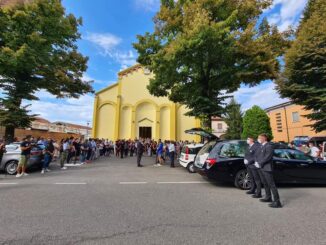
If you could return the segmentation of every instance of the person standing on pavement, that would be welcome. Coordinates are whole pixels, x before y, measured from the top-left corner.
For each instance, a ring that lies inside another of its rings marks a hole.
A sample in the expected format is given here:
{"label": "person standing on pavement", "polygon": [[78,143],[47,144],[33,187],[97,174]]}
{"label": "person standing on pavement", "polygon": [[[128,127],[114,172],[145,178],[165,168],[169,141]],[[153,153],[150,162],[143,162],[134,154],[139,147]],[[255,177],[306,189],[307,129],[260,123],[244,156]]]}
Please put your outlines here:
{"label": "person standing on pavement", "polygon": [[144,143],[142,139],[140,138],[137,143],[137,166],[139,167],[143,167],[143,165],[141,165],[141,159],[144,152]]}
{"label": "person standing on pavement", "polygon": [[175,167],[174,160],[175,162],[175,145],[173,141],[170,141],[168,146],[169,156],[171,164],[170,167],[173,168]]}
{"label": "person standing on pavement", "polygon": [[[162,139],[159,139],[158,144],[156,155],[157,155],[156,166],[162,166],[163,162],[163,154],[164,146],[161,140]],[[158,160],[158,164],[157,162]]]}
{"label": "person standing on pavement", "polygon": [[60,165],[62,170],[66,170],[68,168],[66,167],[65,166],[65,161],[66,161],[70,150],[70,146],[69,139],[67,139],[63,141],[61,148],[62,152],[61,151],[60,161]]}
{"label": "person standing on pavement", "polygon": [[253,137],[248,137],[247,140],[248,147],[245,153],[244,160],[245,166],[246,164],[247,171],[251,180],[251,189],[245,193],[249,194],[253,194],[254,199],[255,198],[260,198],[262,197],[261,192],[261,180],[259,174],[258,168],[254,165],[255,163],[256,154],[258,153],[260,148],[260,144],[256,143]]}
{"label": "person standing on pavement", "polygon": [[123,159],[124,157],[124,149],[125,141],[123,140],[121,141],[120,142],[120,149],[119,147],[120,153],[120,158]]}
{"label": "person standing on pavement", "polygon": [[[274,150],[272,145],[268,141],[268,136],[265,134],[260,134],[258,140],[261,145],[260,149],[256,156],[256,160],[255,165],[258,168],[262,183],[263,183],[266,195],[263,199],[260,199],[261,202],[271,202],[270,207],[275,208],[281,208],[282,206],[277,188],[274,181],[273,172],[273,158]],[[273,199],[272,197],[273,194]]]}
{"label": "person standing on pavement", "polygon": [[88,153],[89,147],[88,140],[84,140],[84,142],[82,142],[81,147],[81,153],[80,162],[82,165],[86,163]]}
{"label": "person standing on pavement", "polygon": [[28,174],[26,172],[27,163],[28,163],[30,156],[31,149],[32,145],[30,140],[31,138],[31,136],[26,136],[23,141],[20,145],[21,153],[20,159],[18,164],[17,173],[16,177],[28,176]]}
{"label": "person standing on pavement", "polygon": [[49,165],[53,157],[54,151],[54,147],[51,139],[49,139],[47,144],[44,150],[43,149],[44,156],[43,165],[42,169],[41,174],[44,174],[46,172],[50,172],[49,167]]}
{"label": "person standing on pavement", "polygon": [[4,153],[6,153],[5,141],[2,139],[0,141],[0,163],[1,163]]}

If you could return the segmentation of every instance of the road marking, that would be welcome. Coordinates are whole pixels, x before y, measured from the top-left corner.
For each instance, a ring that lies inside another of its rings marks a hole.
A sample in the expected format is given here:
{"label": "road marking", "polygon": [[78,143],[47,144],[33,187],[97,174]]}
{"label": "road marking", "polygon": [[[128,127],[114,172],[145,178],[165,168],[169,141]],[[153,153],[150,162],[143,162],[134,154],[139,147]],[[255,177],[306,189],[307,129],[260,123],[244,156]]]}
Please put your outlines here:
{"label": "road marking", "polygon": [[203,184],[208,182],[200,181],[182,181],[180,182],[157,182],[157,184]]}
{"label": "road marking", "polygon": [[53,183],[56,185],[85,185],[88,183],[82,182],[80,183]]}
{"label": "road marking", "polygon": [[17,185],[19,183],[0,183],[0,185]]}
{"label": "road marking", "polygon": [[147,182],[121,182],[118,184],[125,185],[132,185],[143,184],[147,184]]}

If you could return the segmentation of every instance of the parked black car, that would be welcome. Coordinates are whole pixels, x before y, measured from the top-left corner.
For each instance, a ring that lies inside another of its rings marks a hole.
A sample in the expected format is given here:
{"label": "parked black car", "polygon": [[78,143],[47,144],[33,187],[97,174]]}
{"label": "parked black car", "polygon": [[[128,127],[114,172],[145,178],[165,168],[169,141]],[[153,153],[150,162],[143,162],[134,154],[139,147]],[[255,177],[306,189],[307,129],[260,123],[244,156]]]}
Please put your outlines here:
{"label": "parked black car", "polygon": [[[221,140],[216,139],[208,141],[198,153],[195,160],[195,168],[196,172],[211,179],[222,182],[232,182],[237,187],[241,189],[250,189],[251,185],[251,181],[246,170],[244,163],[244,154],[248,146],[246,142],[242,140]],[[303,183],[326,184],[326,161],[319,160],[306,155],[302,151],[290,149],[281,144],[274,144],[274,178],[277,183]]]}

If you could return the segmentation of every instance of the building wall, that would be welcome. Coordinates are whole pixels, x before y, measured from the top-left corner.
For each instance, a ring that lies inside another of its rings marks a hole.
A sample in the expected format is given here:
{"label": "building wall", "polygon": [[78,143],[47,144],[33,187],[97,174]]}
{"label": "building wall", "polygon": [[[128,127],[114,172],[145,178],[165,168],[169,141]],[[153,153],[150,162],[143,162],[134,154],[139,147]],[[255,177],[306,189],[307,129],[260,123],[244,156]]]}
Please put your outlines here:
{"label": "building wall", "polygon": [[165,97],[155,97],[149,94],[147,87],[149,80],[153,75],[147,73],[139,66],[133,66],[130,71],[123,74],[119,73],[119,82],[97,93],[94,104],[93,137],[102,138],[107,138],[111,140],[122,139],[130,139],[139,138],[139,127],[151,127],[152,131],[152,138],[156,140],[160,138],[164,140],[192,140],[199,141],[201,138],[191,135],[185,135],[184,130],[198,126],[199,121],[192,117],[188,117],[184,115],[186,111],[184,107],[180,108]]}
{"label": "building wall", "polygon": [[272,129],[274,138],[274,141],[283,141],[287,142],[293,140],[295,136],[310,136],[308,137],[317,136],[326,136],[326,131],[321,132],[317,134],[312,128],[308,126],[313,123],[305,117],[303,117],[311,112],[304,110],[302,106],[292,104],[279,108],[267,112],[268,116],[269,114]]}
{"label": "building wall", "polygon": [[221,119],[216,120],[212,119],[211,125],[212,129],[212,133],[217,136],[220,137],[224,135],[226,133],[228,126],[225,121],[224,121]]}

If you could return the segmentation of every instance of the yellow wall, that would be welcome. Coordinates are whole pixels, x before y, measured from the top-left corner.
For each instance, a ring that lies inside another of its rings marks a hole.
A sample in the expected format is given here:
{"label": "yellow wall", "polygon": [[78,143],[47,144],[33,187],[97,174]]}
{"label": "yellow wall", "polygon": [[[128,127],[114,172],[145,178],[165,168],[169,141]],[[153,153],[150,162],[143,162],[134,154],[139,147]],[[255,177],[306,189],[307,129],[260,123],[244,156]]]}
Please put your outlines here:
{"label": "yellow wall", "polygon": [[196,120],[189,120],[192,118],[184,115],[187,111],[185,107],[186,106],[179,106],[177,109],[177,140],[186,140],[190,141],[195,140],[193,141],[198,141],[198,137],[191,135],[185,133],[185,130],[197,127],[199,125],[196,125]]}
{"label": "yellow wall", "polygon": [[[274,141],[283,141],[287,142],[293,140],[295,136],[307,136],[311,137],[316,136],[326,136],[326,131],[318,133],[314,132],[314,131],[311,127],[307,126],[313,123],[304,116],[311,112],[304,110],[302,106],[297,105],[289,105],[279,108],[273,110],[266,113],[269,115],[272,129],[274,138]],[[299,121],[294,123],[292,116],[294,112],[299,112]]]}
{"label": "yellow wall", "polygon": [[199,126],[198,121],[193,117],[187,117],[183,115],[187,110],[183,107],[181,109],[175,104],[171,102],[165,97],[154,97],[148,93],[147,86],[152,75],[144,73],[144,69],[137,65],[119,73],[119,82],[98,92],[94,104],[93,137],[102,138],[107,138],[111,140],[122,139],[131,139],[139,137],[139,127],[152,127],[152,138],[156,140],[160,138],[163,140],[194,140],[199,141],[199,137],[184,134],[185,130]]}
{"label": "yellow wall", "polygon": [[170,139],[171,135],[170,134],[170,114],[170,108],[166,106],[162,108],[161,107],[160,114],[160,138],[165,139]]}
{"label": "yellow wall", "polygon": [[119,137],[125,139],[131,139],[131,133],[132,115],[132,107],[128,106],[126,106],[122,108],[121,113],[120,126],[121,124],[120,130]]}
{"label": "yellow wall", "polygon": [[114,138],[115,126],[115,106],[110,104],[105,104],[99,109],[97,122],[97,135],[100,135],[101,138],[109,139],[113,139]]}

